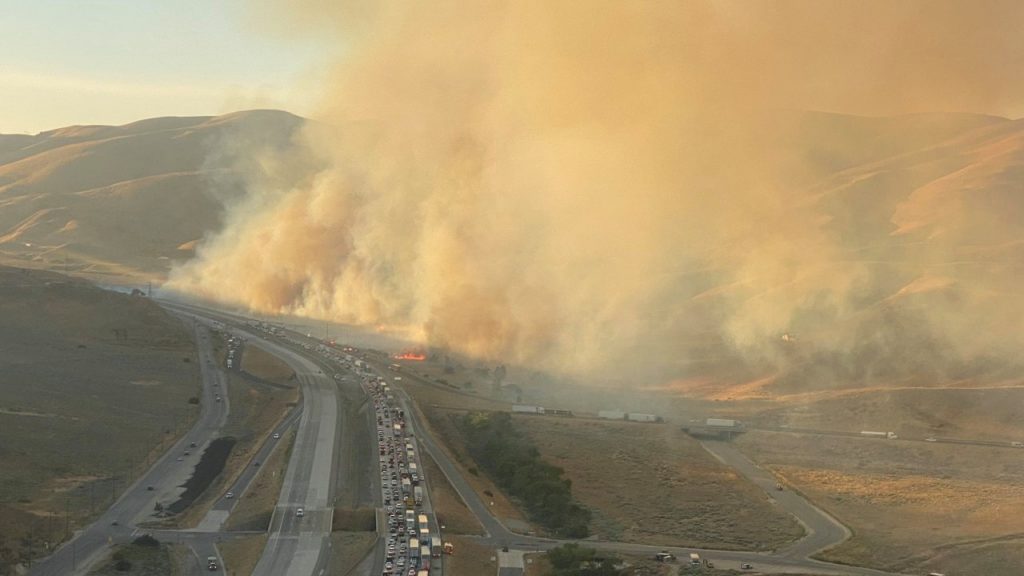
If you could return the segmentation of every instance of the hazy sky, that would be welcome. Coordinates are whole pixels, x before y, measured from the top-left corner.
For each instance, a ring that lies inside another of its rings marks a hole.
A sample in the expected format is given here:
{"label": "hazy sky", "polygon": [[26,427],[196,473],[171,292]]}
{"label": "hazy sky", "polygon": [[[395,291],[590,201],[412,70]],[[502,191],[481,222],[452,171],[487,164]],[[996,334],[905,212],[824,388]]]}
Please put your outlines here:
{"label": "hazy sky", "polygon": [[303,114],[311,107],[311,96],[299,87],[309,87],[327,51],[314,40],[281,39],[256,33],[242,0],[31,0],[0,0],[0,133],[33,133],[72,124],[118,124],[161,115],[207,115],[248,108],[277,107]]}

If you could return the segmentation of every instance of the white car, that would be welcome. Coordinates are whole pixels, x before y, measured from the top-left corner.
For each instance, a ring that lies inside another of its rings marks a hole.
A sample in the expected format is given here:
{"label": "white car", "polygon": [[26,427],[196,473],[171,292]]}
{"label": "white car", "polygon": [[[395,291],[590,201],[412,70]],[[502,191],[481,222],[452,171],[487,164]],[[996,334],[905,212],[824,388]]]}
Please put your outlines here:
{"label": "white car", "polygon": [[225,498],[228,499],[232,499],[234,496],[233,492],[230,491],[226,493]]}
{"label": "white car", "polygon": [[280,438],[280,434],[278,433],[274,433],[272,437],[274,439],[278,439]]}
{"label": "white car", "polygon": [[296,516],[299,517],[303,517],[304,515],[304,510],[302,507],[298,507],[296,511]]}

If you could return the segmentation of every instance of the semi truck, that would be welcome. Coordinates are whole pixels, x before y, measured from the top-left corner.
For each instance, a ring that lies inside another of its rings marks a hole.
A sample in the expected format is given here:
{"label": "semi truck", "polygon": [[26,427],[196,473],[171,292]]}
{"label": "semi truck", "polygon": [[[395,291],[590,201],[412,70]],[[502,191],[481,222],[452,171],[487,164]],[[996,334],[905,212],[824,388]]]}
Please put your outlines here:
{"label": "semi truck", "polygon": [[422,505],[423,497],[423,488],[420,486],[416,486],[413,491],[414,495],[414,501],[416,505]]}
{"label": "semi truck", "polygon": [[861,431],[860,434],[864,436],[891,439],[897,439],[898,437],[896,433],[891,431],[881,432],[883,431]]}
{"label": "semi truck", "polygon": [[637,422],[656,422],[660,419],[656,415],[652,414],[634,413],[627,413],[627,420]]}
{"label": "semi truck", "polygon": [[712,427],[735,428],[740,426],[742,424],[738,421],[733,419],[709,418],[705,421],[706,426]]}
{"label": "semi truck", "polygon": [[442,544],[440,537],[435,536],[431,538],[431,556],[435,558],[441,557],[443,551]]}
{"label": "semi truck", "polygon": [[515,413],[540,414],[545,414],[545,409],[539,406],[514,404],[512,407],[512,412]]}
{"label": "semi truck", "polygon": [[412,537],[409,541],[409,550],[411,558],[418,558],[420,554],[420,544],[418,538]]}
{"label": "semi truck", "polygon": [[700,566],[701,562],[700,555],[695,552],[689,553],[690,563],[693,566]]}

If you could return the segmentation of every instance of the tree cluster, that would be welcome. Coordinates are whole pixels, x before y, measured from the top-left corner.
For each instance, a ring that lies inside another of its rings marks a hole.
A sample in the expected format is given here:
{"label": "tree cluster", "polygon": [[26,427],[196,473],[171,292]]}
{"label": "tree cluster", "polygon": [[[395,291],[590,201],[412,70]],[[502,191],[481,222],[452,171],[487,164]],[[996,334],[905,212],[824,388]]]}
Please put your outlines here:
{"label": "tree cluster", "polygon": [[571,481],[563,477],[563,470],[542,460],[537,449],[528,438],[513,425],[510,415],[502,412],[486,413],[469,413],[461,419],[461,424],[470,453],[483,469],[491,475],[499,486],[512,496],[522,501],[528,513],[535,521],[558,535],[573,538],[583,538],[589,534],[590,512],[573,501],[571,491]]}

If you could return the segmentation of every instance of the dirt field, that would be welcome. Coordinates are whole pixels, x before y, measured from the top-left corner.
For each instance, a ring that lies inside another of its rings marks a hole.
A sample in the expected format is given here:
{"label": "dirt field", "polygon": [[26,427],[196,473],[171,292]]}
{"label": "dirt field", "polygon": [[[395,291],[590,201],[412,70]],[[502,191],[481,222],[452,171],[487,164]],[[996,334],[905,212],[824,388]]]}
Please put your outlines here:
{"label": "dirt field", "polygon": [[249,374],[263,380],[284,385],[294,384],[295,373],[286,363],[262,348],[257,344],[247,344],[242,355],[241,369]]}
{"label": "dirt field", "polygon": [[331,554],[328,574],[347,574],[355,566],[364,559],[378,539],[376,533],[356,532],[332,532],[331,537]]}
{"label": "dirt field", "polygon": [[758,462],[770,468],[852,529],[854,538],[823,555],[826,559],[870,565],[891,570],[958,573],[954,568],[962,567],[993,576],[1019,574],[1024,547],[1024,488],[1018,483],[1024,470],[1024,462],[1014,449],[934,443],[802,435],[786,433],[751,432],[738,439],[737,445]]}
{"label": "dirt field", "polygon": [[491,548],[482,546],[467,538],[458,536],[448,539],[455,545],[455,551],[453,555],[443,557],[444,567],[444,573],[449,576],[479,576],[497,573],[496,551]]}
{"label": "dirt field", "polygon": [[229,540],[217,545],[222,557],[225,567],[232,576],[247,576],[251,575],[261,556],[267,540],[267,535],[260,534]]}
{"label": "dirt field", "polygon": [[421,458],[424,474],[428,480],[431,502],[439,523],[443,526],[446,534],[480,535],[484,533],[483,528],[430,456],[424,453]]}
{"label": "dirt field", "polygon": [[36,555],[59,543],[65,537],[65,511],[69,512],[67,525],[72,531],[103,509],[145,466],[161,446],[186,429],[198,410],[187,401],[199,391],[191,330],[147,299],[106,291],[55,274],[0,267],[0,427],[4,439],[0,448],[0,571],[28,552],[27,539],[30,535]]}
{"label": "dirt field", "polygon": [[238,496],[239,500],[225,525],[225,530],[264,530],[268,528],[273,511],[278,499],[294,441],[295,431],[290,429],[283,437],[268,459],[261,466],[261,470],[244,494]]}
{"label": "dirt field", "polygon": [[516,424],[529,434],[546,460],[565,469],[567,477],[573,481],[573,495],[593,512],[592,530],[599,538],[643,543],[730,549],[775,549],[799,537],[803,532],[795,520],[771,506],[765,494],[705,452],[698,443],[674,427],[662,424],[647,424],[521,415],[514,418]]}

